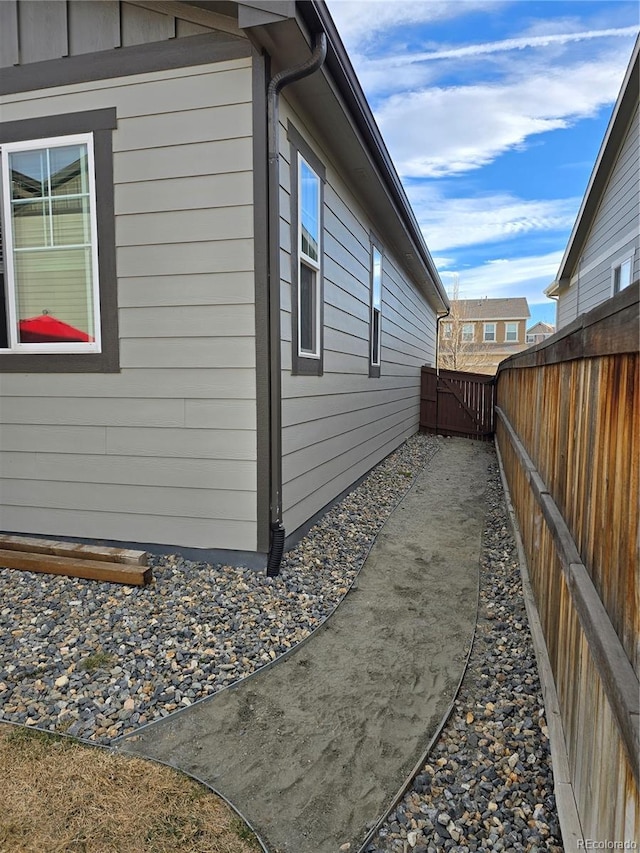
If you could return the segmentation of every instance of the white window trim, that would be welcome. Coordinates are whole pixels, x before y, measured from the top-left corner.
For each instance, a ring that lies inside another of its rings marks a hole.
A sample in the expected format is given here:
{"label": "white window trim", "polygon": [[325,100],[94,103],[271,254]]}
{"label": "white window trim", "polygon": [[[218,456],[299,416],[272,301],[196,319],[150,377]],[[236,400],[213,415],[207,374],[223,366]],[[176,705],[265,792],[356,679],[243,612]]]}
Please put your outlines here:
{"label": "white window trim", "polygon": [[[505,322],[505,343],[519,343],[519,323],[510,321],[512,322]],[[515,326],[515,337],[516,338],[512,339],[508,337],[509,326]]]}
{"label": "white window trim", "polygon": [[[488,322],[483,324],[483,342],[488,343],[493,343],[497,342],[497,322]],[[487,331],[488,327],[493,327],[493,338],[487,338]]]}
{"label": "white window trim", "polygon": [[[7,189],[2,193],[3,201],[3,227],[5,288],[7,296],[7,316],[9,347],[0,349],[0,353],[101,353],[101,331],[96,199],[95,158],[92,133],[79,134],[33,139],[10,143],[3,143],[0,152],[2,171],[1,186]],[[75,144],[86,144],[89,182],[89,213],[91,237],[92,289],[94,324],[94,342],[72,343],[68,342],[54,343],[20,343],[17,339],[18,328],[14,266],[13,261],[13,226],[9,188],[10,182],[8,155],[14,152],[66,146]]]}
{"label": "white window trim", "polygon": [[[466,343],[475,341],[475,323],[463,323],[461,329],[460,333],[461,341]],[[471,337],[465,337],[465,327],[469,326],[471,330]]]}
{"label": "white window trim", "polygon": [[630,273],[629,284],[622,288],[616,292],[620,292],[623,290],[633,282],[633,265],[635,253],[635,249],[633,247],[624,254],[617,257],[611,264],[611,296],[616,295],[615,282],[616,271],[622,268],[626,263],[630,263]]}
{"label": "white window trim", "polygon": [[[371,254],[371,285],[372,289],[370,322],[371,326],[371,336],[370,363],[372,367],[381,367],[381,341],[382,297],[383,277],[382,273],[383,255],[376,245],[373,243]],[[375,264],[376,254],[379,259],[380,269],[379,290],[378,297],[376,300],[375,275]],[[376,312],[378,316],[377,331],[377,342],[374,338],[374,331],[376,327],[374,323]],[[374,357],[377,343],[377,361]]]}
{"label": "white window trim", "polygon": [[451,340],[453,336],[453,322],[442,322],[442,336],[443,340]]}
{"label": "white window trim", "polygon": [[[302,168],[303,162],[316,178],[318,182],[318,198],[317,217],[318,227],[321,228],[321,212],[320,208],[322,196],[321,191],[321,178],[302,154],[298,154],[298,256],[300,265],[304,264],[315,272],[314,297],[314,317],[315,325],[314,338],[316,345],[315,351],[301,349],[301,312],[298,308],[298,356],[304,358],[311,358],[320,359],[320,284],[319,280],[321,265],[321,243],[320,234],[318,234],[318,261],[314,260],[302,250]],[[301,304],[301,277],[298,270],[298,306]]]}

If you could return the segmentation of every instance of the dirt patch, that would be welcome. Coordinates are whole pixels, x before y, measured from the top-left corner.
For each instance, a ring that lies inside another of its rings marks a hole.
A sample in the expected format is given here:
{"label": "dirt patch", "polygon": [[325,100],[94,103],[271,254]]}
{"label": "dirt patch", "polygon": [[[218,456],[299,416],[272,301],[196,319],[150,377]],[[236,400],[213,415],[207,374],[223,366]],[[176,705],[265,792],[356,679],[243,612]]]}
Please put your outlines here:
{"label": "dirt patch", "polygon": [[145,760],[112,755],[105,750],[88,748],[67,739],[4,724],[0,728],[0,771],[2,778],[0,821],[0,853],[195,853],[253,853],[261,849],[253,834],[225,803],[203,786],[178,772]]}
{"label": "dirt patch", "polygon": [[274,853],[333,853],[347,843],[353,853],[403,785],[450,707],[471,645],[476,618],[481,537],[484,523],[488,465],[495,458],[491,445],[459,439],[446,440],[382,530],[354,586],[332,617],[310,639],[281,661],[208,699],[120,741],[121,749],[162,759],[205,780],[241,809]]}

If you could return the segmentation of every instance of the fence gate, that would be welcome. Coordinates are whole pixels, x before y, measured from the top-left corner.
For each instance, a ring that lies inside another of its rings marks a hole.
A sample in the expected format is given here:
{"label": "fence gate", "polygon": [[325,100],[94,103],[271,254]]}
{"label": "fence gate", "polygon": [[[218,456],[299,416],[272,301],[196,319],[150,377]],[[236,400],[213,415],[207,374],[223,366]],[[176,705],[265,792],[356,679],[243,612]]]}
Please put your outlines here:
{"label": "fence gate", "polygon": [[420,428],[428,432],[451,436],[460,436],[488,441],[492,440],[494,432],[494,377],[489,375],[422,367],[421,372],[421,397]]}

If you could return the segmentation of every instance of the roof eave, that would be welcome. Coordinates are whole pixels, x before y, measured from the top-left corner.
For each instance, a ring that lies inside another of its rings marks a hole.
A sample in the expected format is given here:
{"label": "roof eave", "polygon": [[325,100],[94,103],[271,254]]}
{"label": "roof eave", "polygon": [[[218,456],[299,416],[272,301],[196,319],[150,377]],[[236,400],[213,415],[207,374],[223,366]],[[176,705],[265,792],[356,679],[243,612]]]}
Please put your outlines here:
{"label": "roof eave", "polygon": [[[569,278],[582,250],[599,206],[600,199],[616,160],[618,147],[622,144],[639,98],[640,86],[639,58],[640,52],[640,34],[636,40],[621,89],[615,105],[586,190],[555,281],[545,290],[545,294],[552,296],[548,292],[562,279]],[[553,295],[557,295],[557,291],[553,291]]]}
{"label": "roof eave", "polygon": [[451,306],[445,289],[395,168],[336,27],[323,0],[297,0],[296,11],[299,18],[311,32],[324,31],[327,37],[328,45],[326,64],[360,131],[395,204],[396,208],[416,250],[416,256],[432,286],[438,305],[438,310],[446,310]]}
{"label": "roof eave", "polygon": [[[402,227],[408,244],[414,250],[410,253],[403,253],[408,269],[436,313],[441,313],[450,309],[450,303],[436,267],[356,75],[324,0],[281,0],[276,4],[278,15],[273,14],[276,10],[269,0],[236,0],[239,24],[244,28],[257,46],[267,50],[278,63],[281,58],[285,65],[301,61],[299,55],[293,58],[296,51],[291,31],[279,42],[275,32],[285,33],[287,25],[295,21],[297,28],[308,44],[318,33],[325,33],[327,40],[327,57],[320,72],[339,93],[346,112],[361,141],[362,150],[366,153],[391,204],[398,222]],[[193,3],[217,9],[230,4],[222,0],[188,0]],[[286,58],[279,56],[284,50],[290,55]],[[300,84],[293,84],[293,90]]]}

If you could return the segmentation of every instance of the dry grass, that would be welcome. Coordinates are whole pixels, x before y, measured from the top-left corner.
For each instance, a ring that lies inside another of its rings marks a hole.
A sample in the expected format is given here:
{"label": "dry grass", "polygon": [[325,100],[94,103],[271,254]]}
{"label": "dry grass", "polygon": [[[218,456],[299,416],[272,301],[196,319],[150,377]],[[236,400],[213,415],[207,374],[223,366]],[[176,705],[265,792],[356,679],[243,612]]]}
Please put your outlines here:
{"label": "dry grass", "polygon": [[172,769],[139,759],[112,755],[105,750],[86,747],[70,740],[57,738],[31,730],[0,725],[0,853],[253,853],[261,849],[251,831],[223,802],[204,787]]}

